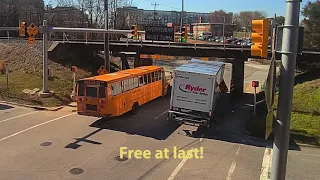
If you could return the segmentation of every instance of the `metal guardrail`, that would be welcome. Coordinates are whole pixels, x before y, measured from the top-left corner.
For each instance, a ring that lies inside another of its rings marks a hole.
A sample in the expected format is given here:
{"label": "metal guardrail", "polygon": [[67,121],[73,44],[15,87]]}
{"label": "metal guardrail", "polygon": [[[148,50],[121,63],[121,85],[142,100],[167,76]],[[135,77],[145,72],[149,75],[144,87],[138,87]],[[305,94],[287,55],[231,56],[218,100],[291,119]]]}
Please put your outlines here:
{"label": "metal guardrail", "polygon": [[0,27],[0,31],[18,31],[19,29],[19,27]]}

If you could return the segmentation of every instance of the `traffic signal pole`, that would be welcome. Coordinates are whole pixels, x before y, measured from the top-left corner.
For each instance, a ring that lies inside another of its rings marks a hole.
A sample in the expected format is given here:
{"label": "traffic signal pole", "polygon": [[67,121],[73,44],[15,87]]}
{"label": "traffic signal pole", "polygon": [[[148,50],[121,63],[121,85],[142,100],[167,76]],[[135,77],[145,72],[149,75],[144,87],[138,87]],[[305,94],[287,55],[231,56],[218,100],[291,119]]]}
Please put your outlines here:
{"label": "traffic signal pole", "polygon": [[[109,52],[110,54],[109,45],[109,33],[105,33],[104,36],[104,65],[108,72],[109,74],[110,72],[110,57]],[[105,0],[104,3],[104,8],[105,12],[104,10],[105,26],[105,30],[109,30],[109,23],[108,19],[109,21],[108,12],[109,14],[108,9],[108,0]]]}
{"label": "traffic signal pole", "polygon": [[280,85],[278,111],[278,115],[277,120],[275,126],[275,134],[273,146],[273,152],[271,172],[271,180],[284,180],[286,175],[287,158],[289,145],[290,130],[290,126],[292,107],[294,79],[296,63],[298,40],[299,26],[300,4],[301,0],[286,0],[287,6],[285,21],[285,26],[283,30],[282,49],[282,57],[281,55],[282,63],[280,75]]}
{"label": "traffic signal pole", "polygon": [[48,51],[47,44],[47,35],[48,37],[47,28],[47,22],[45,19],[43,22],[43,31],[44,29],[43,36],[43,89],[43,93],[48,93],[49,89],[48,91],[48,72],[49,74],[48,69],[48,54],[47,49]]}

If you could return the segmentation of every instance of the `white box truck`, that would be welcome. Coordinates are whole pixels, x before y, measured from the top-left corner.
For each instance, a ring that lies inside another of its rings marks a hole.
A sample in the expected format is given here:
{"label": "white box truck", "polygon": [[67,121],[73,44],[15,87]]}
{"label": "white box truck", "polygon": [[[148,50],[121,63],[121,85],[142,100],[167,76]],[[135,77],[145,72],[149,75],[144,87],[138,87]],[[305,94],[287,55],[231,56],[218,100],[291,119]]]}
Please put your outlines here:
{"label": "white box truck", "polygon": [[223,79],[225,64],[221,62],[211,61],[206,61],[195,59],[189,60],[189,62],[174,69],[173,74],[173,79],[171,95],[170,106],[168,113],[168,120],[171,121],[187,124],[198,126],[205,126],[210,127],[213,120],[214,120],[213,113],[220,94],[219,85]]}

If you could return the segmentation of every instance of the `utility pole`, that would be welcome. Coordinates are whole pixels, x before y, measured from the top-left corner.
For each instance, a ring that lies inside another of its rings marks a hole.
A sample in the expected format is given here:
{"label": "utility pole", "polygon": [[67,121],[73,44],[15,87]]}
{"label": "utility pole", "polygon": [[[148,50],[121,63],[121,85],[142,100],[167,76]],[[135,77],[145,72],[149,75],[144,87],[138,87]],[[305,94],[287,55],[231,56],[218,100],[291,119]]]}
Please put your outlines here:
{"label": "utility pole", "polygon": [[183,17],[184,14],[184,0],[182,0],[182,5],[181,18],[180,28],[180,32],[182,32],[183,20],[184,15]]}
{"label": "utility pole", "polygon": [[156,6],[160,5],[156,3],[152,3],[150,4],[154,6],[154,11],[153,15],[154,13],[153,23],[155,23],[156,17],[155,19],[156,15],[155,17],[156,11]]}
{"label": "utility pole", "polygon": [[[110,57],[109,52],[110,54],[109,47],[109,33],[105,33],[104,36],[104,58],[105,56],[104,65],[107,70],[109,74],[110,72]],[[105,29],[108,30],[109,28],[109,21],[108,12],[109,14],[108,7],[108,0],[104,0],[104,8],[105,12],[104,10],[105,25]]]}
{"label": "utility pole", "polygon": [[301,0],[286,0],[286,9],[285,26],[283,30],[282,49],[282,54],[281,58],[282,60],[282,64],[280,76],[280,82],[278,110],[278,115],[277,120],[275,126],[275,131],[273,147],[273,152],[271,172],[271,180],[285,180],[286,173],[287,159],[289,144],[290,130],[290,126],[292,107],[294,80],[295,71],[296,63],[297,51],[299,28],[299,24],[300,6]]}

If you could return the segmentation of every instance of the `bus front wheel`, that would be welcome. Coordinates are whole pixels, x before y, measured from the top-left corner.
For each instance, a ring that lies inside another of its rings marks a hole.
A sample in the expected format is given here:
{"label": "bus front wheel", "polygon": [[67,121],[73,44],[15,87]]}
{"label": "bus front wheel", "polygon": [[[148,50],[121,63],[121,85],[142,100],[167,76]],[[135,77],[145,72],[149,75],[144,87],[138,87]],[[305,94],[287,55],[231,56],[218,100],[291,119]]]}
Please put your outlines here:
{"label": "bus front wheel", "polygon": [[139,105],[136,101],[133,105],[131,112],[132,116],[133,115],[137,114],[139,106]]}

